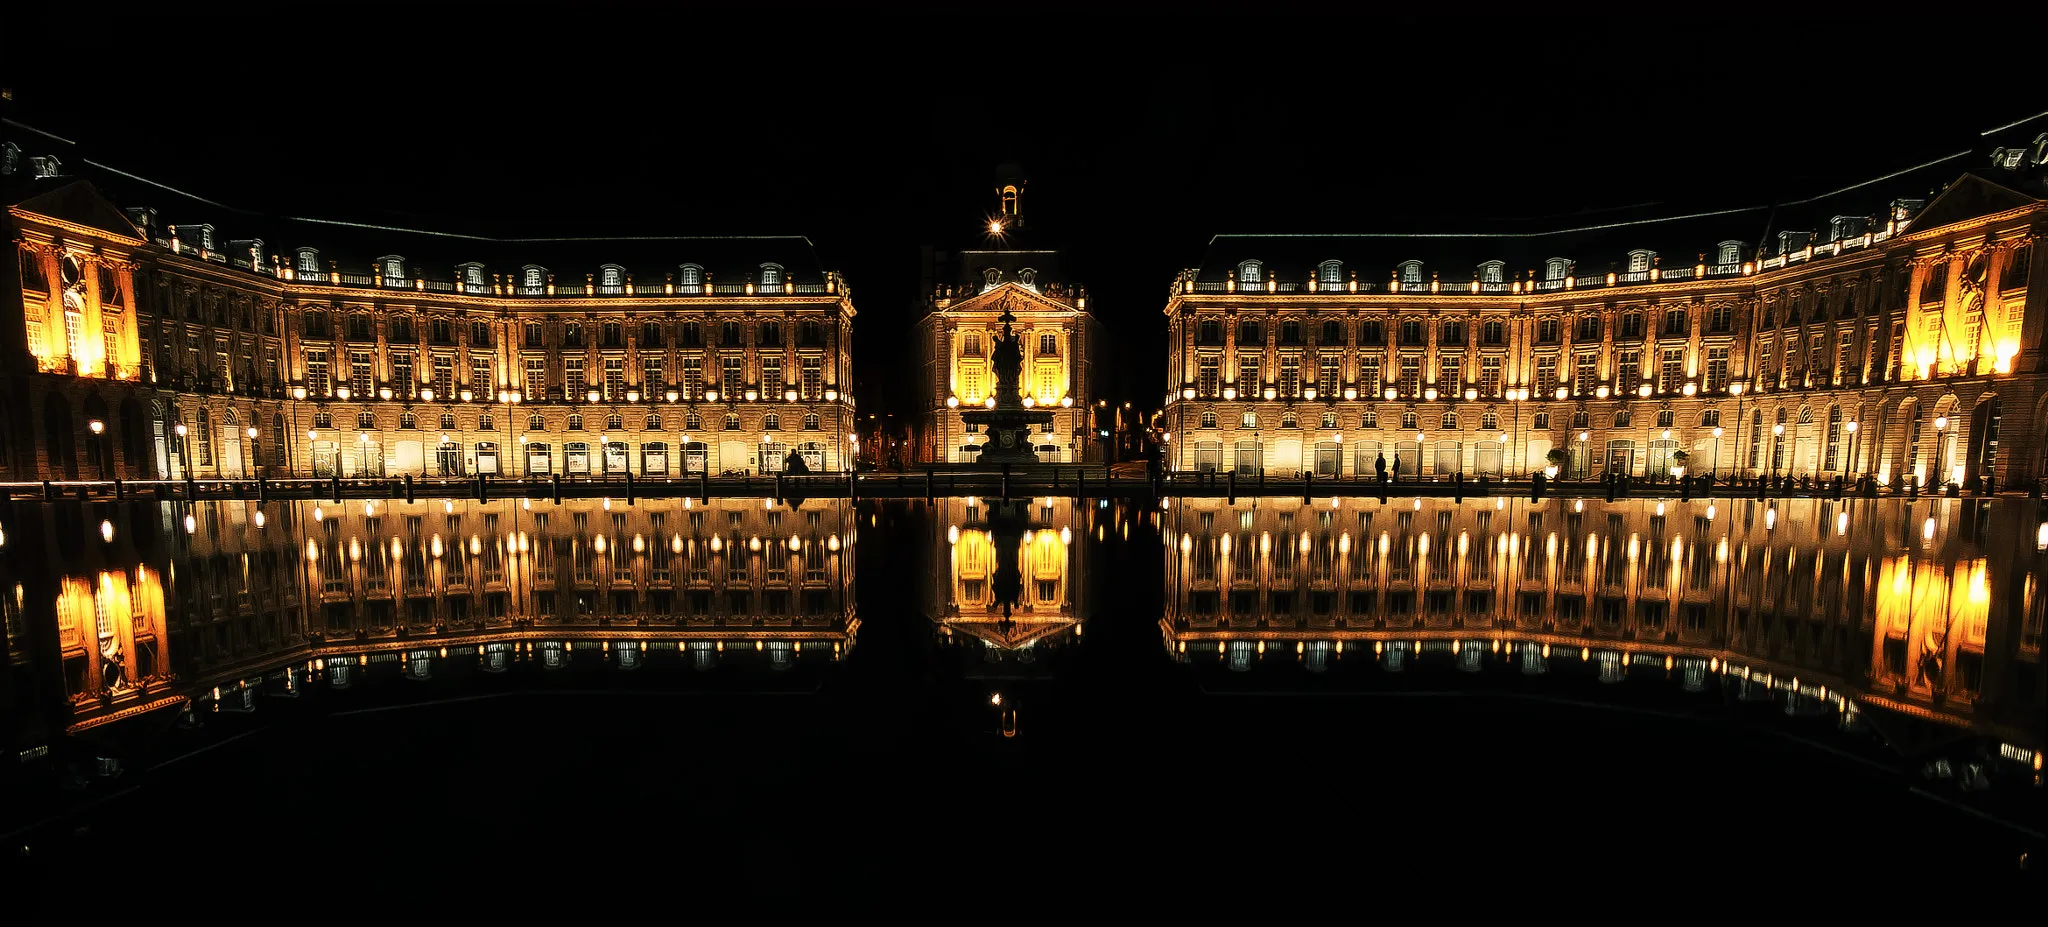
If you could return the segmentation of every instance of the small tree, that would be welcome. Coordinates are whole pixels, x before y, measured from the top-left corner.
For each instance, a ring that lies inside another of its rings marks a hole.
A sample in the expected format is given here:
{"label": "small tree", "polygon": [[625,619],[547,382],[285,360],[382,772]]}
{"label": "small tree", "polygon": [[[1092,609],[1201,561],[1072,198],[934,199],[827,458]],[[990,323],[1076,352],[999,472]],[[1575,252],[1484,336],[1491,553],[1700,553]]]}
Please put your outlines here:
{"label": "small tree", "polygon": [[1682,450],[1671,452],[1670,459],[1675,465],[1684,466],[1690,458],[1690,454]]}
{"label": "small tree", "polygon": [[1562,468],[1566,462],[1568,458],[1567,452],[1560,448],[1555,448],[1546,453],[1546,460],[1550,465]]}

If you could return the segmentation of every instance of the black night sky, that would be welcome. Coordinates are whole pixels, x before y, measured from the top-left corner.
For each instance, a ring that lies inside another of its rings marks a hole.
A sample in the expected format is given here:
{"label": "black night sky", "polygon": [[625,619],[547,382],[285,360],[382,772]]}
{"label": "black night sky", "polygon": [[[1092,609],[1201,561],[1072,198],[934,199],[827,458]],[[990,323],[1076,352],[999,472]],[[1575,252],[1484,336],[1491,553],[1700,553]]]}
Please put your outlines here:
{"label": "black night sky", "polygon": [[1165,288],[1217,232],[1394,231],[1654,203],[1721,208],[1823,191],[1973,146],[1978,132],[2040,111],[2039,89],[1982,67],[1978,51],[1915,40],[1890,23],[1733,17],[1725,24],[1639,17],[1435,20],[1204,14],[961,18],[905,9],[854,14],[786,6],[747,17],[722,9],[618,8],[581,20],[519,7],[464,5],[115,18],[16,31],[6,71],[12,118],[81,142],[96,160],[237,206],[302,215],[507,235],[806,234],[855,289],[860,389],[872,412],[902,400],[918,296],[918,245],[968,245],[991,204],[995,165],[1020,161],[1031,179],[1024,210],[1038,232],[1062,243],[1115,343],[1114,395],[1149,405],[1159,398]]}

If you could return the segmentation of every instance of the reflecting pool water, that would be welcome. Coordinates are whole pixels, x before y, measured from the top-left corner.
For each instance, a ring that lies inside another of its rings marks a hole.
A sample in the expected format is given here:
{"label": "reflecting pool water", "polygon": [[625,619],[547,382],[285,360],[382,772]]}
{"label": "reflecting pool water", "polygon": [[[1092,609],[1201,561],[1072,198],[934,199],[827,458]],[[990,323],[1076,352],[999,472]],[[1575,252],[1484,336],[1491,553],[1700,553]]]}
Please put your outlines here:
{"label": "reflecting pool water", "polygon": [[[1015,847],[1129,856],[1075,834],[1102,825],[1170,876],[1179,846],[1231,847],[1337,825],[1256,811],[1330,801],[1341,783],[1386,828],[1424,819],[1485,822],[1494,803],[1629,808],[1660,821],[1768,817],[1773,831],[1957,846],[1983,871],[2010,873],[2041,845],[2041,758],[2048,707],[2041,662],[2048,541],[2040,508],[2020,500],[1569,500],[1175,499],[1145,504],[1091,499],[962,497],[922,502],[742,499],[38,504],[0,507],[0,604],[6,619],[4,829],[31,875],[55,887],[111,843],[241,841],[276,821],[392,816],[425,851],[583,860],[578,815],[509,813],[531,803],[592,804],[623,824],[667,806],[726,836],[664,851],[707,872],[759,884],[761,853],[833,885],[880,865],[864,848],[907,829],[952,834],[967,814],[1076,823],[1003,838]],[[346,864],[383,838],[346,827],[261,865]],[[1698,836],[1681,849],[1711,871],[1747,845],[1735,834]],[[798,835],[755,828],[755,809],[820,803]],[[1408,849],[1350,844],[1314,865],[1403,864]],[[1429,825],[1401,844],[1467,853],[1468,832]],[[1543,829],[1489,837],[1539,853]],[[836,863],[801,851],[816,840],[842,854]]]}

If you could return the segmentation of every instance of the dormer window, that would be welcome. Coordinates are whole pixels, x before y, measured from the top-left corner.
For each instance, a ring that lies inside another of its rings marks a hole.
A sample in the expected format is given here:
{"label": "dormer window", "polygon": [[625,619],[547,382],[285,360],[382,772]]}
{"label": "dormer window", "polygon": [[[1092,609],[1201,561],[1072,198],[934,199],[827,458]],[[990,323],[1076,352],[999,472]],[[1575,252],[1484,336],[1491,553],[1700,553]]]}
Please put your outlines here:
{"label": "dormer window", "polygon": [[214,227],[210,224],[196,224],[192,225],[175,225],[170,228],[174,237],[181,239],[181,243],[207,251],[214,250]]}
{"label": "dormer window", "polygon": [[543,287],[545,283],[545,268],[533,265],[528,265],[522,269],[522,287],[536,291]]}
{"label": "dormer window", "polygon": [[388,279],[402,279],[404,275],[404,261],[402,257],[394,256],[387,256],[379,259],[382,269],[382,275]]}
{"label": "dormer window", "polygon": [[1550,281],[1561,281],[1569,275],[1571,263],[1569,259],[1558,257],[1554,257],[1546,260],[1545,265],[1545,280]]}
{"label": "dormer window", "polygon": [[698,265],[692,264],[686,264],[679,267],[678,278],[678,283],[684,286],[701,286],[703,282],[702,268]]}
{"label": "dormer window", "polygon": [[1318,265],[1318,284],[1325,286],[1340,286],[1342,278],[1342,265],[1340,261],[1332,260],[1327,260]]}
{"label": "dormer window", "polygon": [[480,289],[486,287],[483,265],[475,263],[461,265],[462,278],[466,287]]}
{"label": "dormer window", "polygon": [[984,290],[992,289],[997,286],[1000,280],[1000,271],[995,268],[985,268],[983,272],[984,286]]}
{"label": "dormer window", "polygon": [[1421,283],[1421,262],[1417,260],[1410,260],[1397,265],[1401,281],[1404,285]]}
{"label": "dormer window", "polygon": [[1251,260],[1242,262],[1239,266],[1238,273],[1240,285],[1263,285],[1263,267],[1261,261]]}
{"label": "dormer window", "polygon": [[297,253],[297,272],[302,275],[318,274],[320,268],[317,250],[312,248],[298,248]]}
{"label": "dormer window", "polygon": [[1739,263],[1741,259],[1742,244],[1737,241],[1723,241],[1718,246],[1718,263],[1725,265],[1733,265]]}
{"label": "dormer window", "polygon": [[1628,252],[1628,273],[1646,273],[1650,268],[1656,253],[1647,250],[1638,249]]}
{"label": "dormer window", "polygon": [[1031,289],[1036,290],[1036,270],[1031,268],[1025,268],[1018,273],[1019,282],[1024,286]]}
{"label": "dormer window", "polygon": [[1479,279],[1482,284],[1498,284],[1503,282],[1504,262],[1496,260],[1482,263],[1479,268]]}
{"label": "dormer window", "polygon": [[763,287],[781,287],[783,283],[783,268],[778,264],[761,264],[760,271],[760,282]]}
{"label": "dormer window", "polygon": [[620,266],[608,264],[601,267],[599,277],[600,285],[604,287],[620,287],[623,283],[623,271]]}

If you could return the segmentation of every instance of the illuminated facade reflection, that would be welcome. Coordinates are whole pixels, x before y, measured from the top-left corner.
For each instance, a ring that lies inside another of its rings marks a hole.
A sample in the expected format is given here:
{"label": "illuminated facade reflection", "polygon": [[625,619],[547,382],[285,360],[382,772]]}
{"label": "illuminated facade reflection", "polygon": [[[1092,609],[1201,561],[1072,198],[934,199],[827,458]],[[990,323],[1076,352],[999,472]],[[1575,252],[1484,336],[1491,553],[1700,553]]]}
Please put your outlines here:
{"label": "illuminated facade reflection", "polygon": [[1299,660],[1312,672],[1342,660],[1371,660],[1394,672],[1422,653],[1448,652],[1462,669],[1479,669],[1486,660],[1512,660],[1539,674],[1553,658],[1599,662],[1604,680],[1617,681],[1636,666],[1663,670],[1693,688],[1710,671],[1847,711],[1874,706],[1948,724],[1965,725],[2038,748],[2042,739],[2041,637],[2048,601],[2040,586],[2047,554],[2035,543],[2037,518],[2018,502],[1856,500],[1710,501],[1481,500],[1470,503],[1352,499],[1222,501],[1189,499],[1167,512],[1164,631],[1169,648],[1180,660],[1217,660],[1238,671],[1272,659]]}
{"label": "illuminated facade reflection", "polygon": [[284,668],[287,686],[319,679],[343,688],[376,663],[395,662],[408,677],[425,678],[449,659],[468,659],[487,672],[524,660],[555,668],[590,650],[628,671],[667,650],[702,668],[718,664],[728,651],[756,653],[773,670],[804,660],[837,660],[852,647],[858,626],[853,577],[854,520],[843,500],[584,500],[564,502],[361,501],[18,507],[0,516],[0,575],[6,582],[8,709],[30,720],[16,734],[33,748],[61,730],[76,731],[189,700],[233,708],[251,698],[247,687]]}
{"label": "illuminated facade reflection", "polygon": [[1038,650],[1065,646],[1084,634],[1085,594],[1078,565],[1086,538],[1085,515],[1072,499],[1046,497],[1005,500],[969,497],[935,501],[933,513],[935,567],[930,573],[926,610],[950,644],[980,648],[985,662],[1035,662]]}

